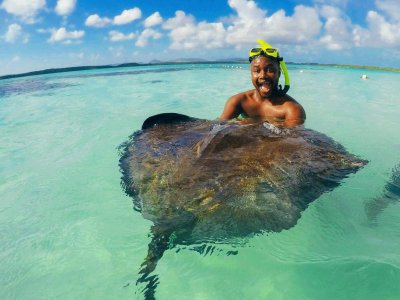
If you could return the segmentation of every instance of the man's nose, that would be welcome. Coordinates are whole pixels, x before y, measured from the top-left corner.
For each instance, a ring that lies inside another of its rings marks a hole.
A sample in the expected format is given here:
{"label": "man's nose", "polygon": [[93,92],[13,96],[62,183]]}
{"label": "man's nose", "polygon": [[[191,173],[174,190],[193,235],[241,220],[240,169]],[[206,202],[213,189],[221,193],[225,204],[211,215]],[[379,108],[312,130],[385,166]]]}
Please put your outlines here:
{"label": "man's nose", "polygon": [[259,77],[262,78],[266,78],[267,76],[267,71],[263,70],[261,70],[259,74]]}

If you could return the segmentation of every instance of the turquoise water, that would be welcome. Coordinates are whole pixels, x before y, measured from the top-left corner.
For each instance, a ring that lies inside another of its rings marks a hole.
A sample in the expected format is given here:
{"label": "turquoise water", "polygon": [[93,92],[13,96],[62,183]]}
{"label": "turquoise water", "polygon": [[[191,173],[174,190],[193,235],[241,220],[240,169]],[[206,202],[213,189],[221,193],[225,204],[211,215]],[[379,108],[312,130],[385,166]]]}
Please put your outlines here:
{"label": "turquoise water", "polygon": [[[135,284],[140,266],[147,253],[151,223],[133,210],[132,200],[123,193],[120,183],[118,146],[151,115],[163,112],[177,112],[200,118],[218,118],[227,98],[234,93],[251,88],[247,65],[188,65],[137,67],[64,73],[0,81],[0,299],[143,299],[142,287]],[[382,197],[393,168],[400,163],[400,74],[380,71],[289,65],[292,87],[289,94],[301,102],[307,113],[306,126],[329,135],[342,144],[351,152],[369,161],[368,165],[342,182],[341,186],[322,196],[308,207],[295,227],[279,233],[268,233],[249,238],[240,245],[206,245],[207,251],[195,251],[190,247],[177,248],[166,251],[155,272],[160,281],[156,291],[156,299],[314,299],[397,299],[400,294],[400,201],[394,201],[377,214],[374,223],[367,221],[365,206]],[[361,74],[368,74],[369,80],[360,79]]]}

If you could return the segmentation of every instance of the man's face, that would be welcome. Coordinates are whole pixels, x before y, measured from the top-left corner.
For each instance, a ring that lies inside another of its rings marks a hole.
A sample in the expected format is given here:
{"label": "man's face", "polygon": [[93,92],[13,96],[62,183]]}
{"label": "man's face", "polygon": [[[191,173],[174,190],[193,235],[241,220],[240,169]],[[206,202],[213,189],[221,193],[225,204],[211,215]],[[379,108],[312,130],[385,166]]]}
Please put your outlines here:
{"label": "man's face", "polygon": [[259,56],[253,60],[250,67],[252,83],[256,89],[263,98],[271,96],[276,89],[277,89],[280,73],[279,63],[272,59],[263,56]]}

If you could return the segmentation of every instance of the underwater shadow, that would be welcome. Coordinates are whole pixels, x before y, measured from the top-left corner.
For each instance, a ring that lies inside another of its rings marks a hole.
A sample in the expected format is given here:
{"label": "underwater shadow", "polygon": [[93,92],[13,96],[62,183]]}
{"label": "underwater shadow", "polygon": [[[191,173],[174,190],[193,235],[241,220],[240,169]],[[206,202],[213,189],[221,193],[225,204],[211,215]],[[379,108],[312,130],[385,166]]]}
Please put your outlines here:
{"label": "underwater shadow", "polygon": [[382,192],[381,196],[375,198],[370,200],[365,203],[365,211],[367,218],[367,223],[371,225],[377,225],[377,218],[388,206],[393,205],[400,202],[400,164],[393,168],[390,177],[385,186]]}
{"label": "underwater shadow", "polygon": [[50,79],[28,79],[24,80],[13,81],[9,82],[0,84],[0,97],[8,97],[16,95],[41,91],[46,91],[59,89],[69,87],[76,86],[76,84],[63,83],[57,82],[50,82],[49,83]]}

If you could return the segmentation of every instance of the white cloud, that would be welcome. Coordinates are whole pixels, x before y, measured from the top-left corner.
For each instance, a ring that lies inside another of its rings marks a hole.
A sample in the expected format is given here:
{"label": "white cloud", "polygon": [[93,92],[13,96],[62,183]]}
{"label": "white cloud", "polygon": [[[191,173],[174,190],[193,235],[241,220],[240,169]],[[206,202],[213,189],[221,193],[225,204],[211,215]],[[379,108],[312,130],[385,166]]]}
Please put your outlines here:
{"label": "white cloud", "polygon": [[369,11],[366,18],[367,22],[367,28],[362,27],[356,24],[353,29],[353,37],[355,45],[359,47],[372,48],[400,49],[400,22],[395,22],[390,23],[386,18],[375,11]]}
{"label": "white cloud", "polygon": [[75,60],[78,59],[82,60],[83,59],[85,58],[85,54],[82,52],[78,53],[69,53],[69,57]]}
{"label": "white cloud", "polygon": [[51,32],[51,30],[49,29],[40,28],[36,30],[36,32],[42,34]]}
{"label": "white cloud", "polygon": [[109,36],[110,40],[114,42],[130,40],[134,39],[136,36],[134,33],[124,34],[118,31],[117,31],[114,30],[109,32]]}
{"label": "white cloud", "polygon": [[58,15],[65,16],[69,15],[74,11],[76,4],[76,0],[58,0],[57,3],[55,10]]}
{"label": "white cloud", "polygon": [[375,3],[377,8],[383,12],[387,15],[393,20],[398,21],[400,21],[400,5],[399,0],[376,0]]}
{"label": "white cloud", "polygon": [[117,47],[109,47],[109,52],[111,52],[114,57],[117,58],[121,58],[125,56],[125,48],[121,46]]}
{"label": "white cloud", "polygon": [[49,39],[49,42],[62,42],[68,44],[72,43],[72,40],[76,40],[81,39],[84,35],[86,33],[82,30],[76,31],[72,31],[68,32],[64,27],[62,27],[57,30],[53,30],[51,35]]}
{"label": "white cloud", "polygon": [[187,25],[192,24],[194,25],[195,21],[195,18],[191,15],[186,15],[185,12],[179,10],[175,12],[175,17],[168,19],[167,19],[163,25],[163,28],[166,29],[174,29],[183,26]]}
{"label": "white cloud", "polygon": [[267,15],[267,11],[260,9],[254,1],[240,0],[229,0],[228,4],[237,13],[227,19],[231,23],[225,28],[222,22],[197,22],[193,16],[185,14],[183,11],[177,11],[174,17],[166,20],[163,25],[163,29],[170,31],[169,35],[171,42],[170,48],[175,49],[205,49],[229,47],[234,46],[238,48],[252,44],[259,38],[263,38],[274,43],[293,44],[304,44],[318,37],[321,31],[322,24],[316,8],[299,5],[295,7],[293,15],[287,16],[284,10],[280,10],[269,16]]}
{"label": "white cloud", "polygon": [[338,8],[334,6],[327,5],[323,5],[320,9],[320,15],[325,18],[327,19],[330,18],[338,18],[342,16],[342,11]]}
{"label": "white cloud", "polygon": [[44,9],[46,5],[46,0],[4,0],[1,5],[0,8],[4,9],[8,13],[16,16],[20,18],[25,22],[30,23],[34,23],[36,17],[40,10]]}
{"label": "white cloud", "polygon": [[330,50],[340,50],[350,48],[353,46],[353,42],[352,25],[349,19],[336,7],[326,5],[322,7],[320,12],[322,17],[326,19],[324,26],[324,35],[320,38],[320,42],[324,45]]}
{"label": "white cloud", "polygon": [[102,60],[104,58],[99,54],[91,54],[88,59],[89,59],[89,61],[96,63]]}
{"label": "white cloud", "polygon": [[161,24],[163,20],[159,12],[155,12],[147,18],[145,19],[143,23],[145,27],[152,27]]}
{"label": "white cloud", "polygon": [[330,6],[322,6],[320,10],[321,17],[325,19],[323,31],[323,35],[320,39],[321,43],[331,50],[337,50],[348,49],[354,46],[368,48],[380,48],[384,47],[388,49],[400,49],[400,7],[397,0],[376,0],[375,3],[381,13],[373,10],[369,11],[366,16],[366,20],[367,26],[365,27],[352,23],[349,17],[336,7]]}
{"label": "white cloud", "polygon": [[239,23],[244,23],[248,22],[252,23],[260,21],[264,19],[266,15],[266,11],[260,9],[254,1],[240,0],[229,0],[228,2],[229,6],[237,12],[237,16],[236,21]]}
{"label": "white cloud", "polygon": [[20,56],[17,55],[12,58],[12,62],[19,62],[21,60]]}
{"label": "white cloud", "polygon": [[96,14],[93,14],[88,17],[85,22],[85,25],[89,27],[104,27],[111,24],[112,22],[112,20],[108,18],[105,17],[103,18]]}
{"label": "white cloud", "polygon": [[105,27],[113,24],[116,25],[124,25],[132,22],[137,19],[141,18],[141,11],[140,9],[135,7],[135,8],[127,10],[124,10],[121,14],[116,16],[112,19],[111,19],[107,17],[101,17],[97,14],[93,14],[88,17],[85,22],[85,25],[91,27]]}
{"label": "white cloud", "polygon": [[307,7],[301,5],[294,7],[294,14],[291,16],[286,16],[283,10],[279,11],[265,20],[265,28],[268,28],[269,33],[265,35],[268,38],[273,38],[279,42],[286,41],[284,42],[305,43],[310,39],[316,37],[320,32],[322,24],[316,9],[311,7]]}
{"label": "white cloud", "polygon": [[299,5],[294,8],[294,12],[292,16],[286,16],[285,10],[279,10],[270,16],[266,16],[266,12],[257,7],[253,1],[239,0],[230,0],[229,5],[236,11],[238,16],[234,22],[227,29],[227,43],[236,45],[253,43],[258,38],[263,38],[273,42],[282,43],[299,44],[308,42],[311,39],[316,37],[320,32],[322,25],[316,8]]}
{"label": "white cloud", "polygon": [[135,45],[139,47],[143,47],[147,46],[149,38],[150,39],[158,39],[162,37],[161,33],[150,28],[145,28],[139,36]]}
{"label": "white cloud", "polygon": [[23,42],[23,43],[27,43],[29,40],[29,36],[23,32],[22,27],[19,25],[14,23],[8,26],[8,29],[4,37],[5,41],[9,43],[13,43],[19,40]]}
{"label": "white cloud", "polygon": [[170,31],[169,35],[171,39],[170,49],[192,49],[196,48],[203,49],[219,48],[224,46],[225,34],[225,29],[222,23],[195,22],[195,18],[191,15],[186,14],[182,11],[176,11],[175,17],[166,20],[163,25],[163,28]]}
{"label": "white cloud", "polygon": [[164,23],[163,28],[170,30],[169,35],[171,39],[170,49],[192,49],[197,48],[204,49],[219,48],[224,46],[225,34],[225,30],[222,23],[213,23],[201,22],[196,24],[193,16],[187,15],[182,11],[177,11],[174,18],[170,18]]}
{"label": "white cloud", "polygon": [[125,10],[119,15],[114,17],[113,24],[118,25],[122,25],[130,23],[137,19],[141,18],[141,16],[142,14],[140,9],[136,7],[135,8],[127,10]]}
{"label": "white cloud", "polygon": [[[348,4],[347,0],[334,0],[335,5],[324,5],[332,2],[323,0],[313,1],[319,4],[313,7],[301,5],[294,6],[293,14],[289,15],[282,9],[270,14],[265,10],[261,9],[254,0],[228,0],[228,4],[233,10],[235,14],[219,19],[225,21],[215,22],[197,21],[193,16],[182,11],[176,11],[175,16],[164,21],[162,27],[169,35],[171,49],[204,49],[233,47],[240,48],[252,46],[259,37],[278,46],[290,45],[293,53],[294,47],[301,46],[303,51],[310,50],[322,45],[329,50],[337,51],[354,47],[385,47],[395,49],[400,49],[400,5],[397,4],[398,0],[375,0],[379,12],[371,11],[366,15],[367,27],[362,27],[352,23],[351,18],[343,11]],[[147,39],[139,38],[137,44],[142,46],[147,43]]]}

